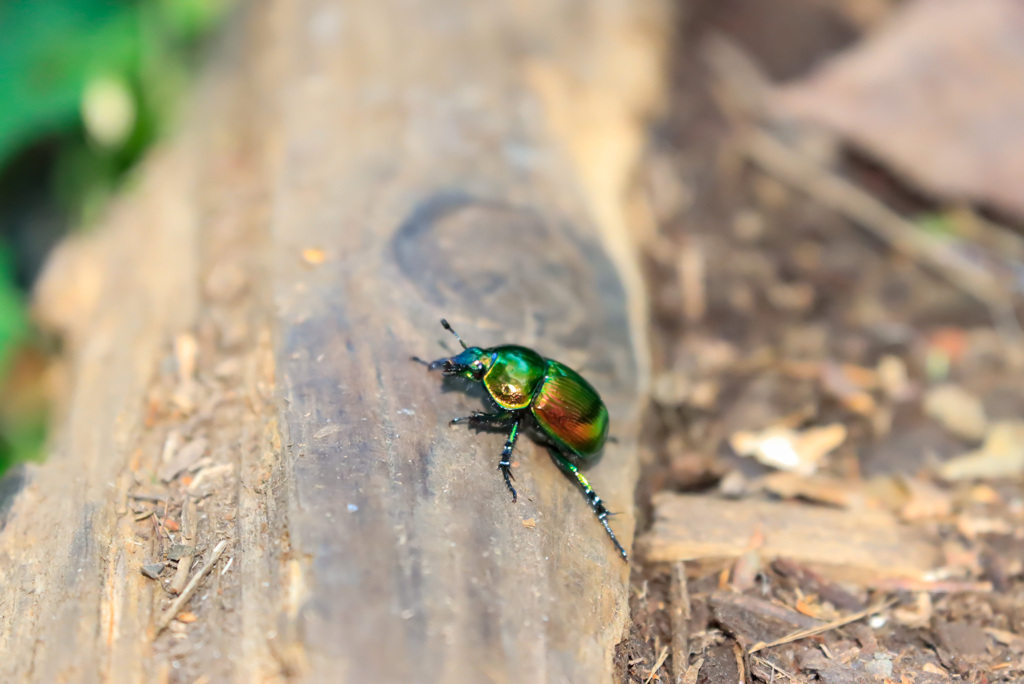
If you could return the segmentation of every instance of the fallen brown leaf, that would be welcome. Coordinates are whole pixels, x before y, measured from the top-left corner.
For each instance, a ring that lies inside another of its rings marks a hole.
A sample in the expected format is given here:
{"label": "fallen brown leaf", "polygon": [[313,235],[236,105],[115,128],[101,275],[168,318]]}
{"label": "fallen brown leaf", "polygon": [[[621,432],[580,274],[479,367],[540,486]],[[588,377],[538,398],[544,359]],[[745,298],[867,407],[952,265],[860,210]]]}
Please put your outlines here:
{"label": "fallen brown leaf", "polygon": [[945,384],[930,389],[925,396],[924,410],[927,415],[940,422],[948,432],[963,439],[976,442],[984,438],[988,425],[988,421],[980,399],[960,386],[952,384]]}
{"label": "fallen brown leaf", "polygon": [[981,448],[970,452],[943,463],[939,469],[940,476],[949,481],[986,478],[1019,477],[1024,471],[1024,421],[1005,421],[993,424]]}
{"label": "fallen brown leaf", "polygon": [[741,431],[734,433],[729,440],[731,448],[740,456],[753,457],[761,463],[778,469],[806,475],[812,474],[825,456],[844,442],[848,433],[845,426],[837,423],[825,426],[815,427],[800,431],[780,426],[772,427],[759,432]]}
{"label": "fallen brown leaf", "polygon": [[808,79],[778,89],[772,103],[782,116],[809,121],[830,128],[866,149],[929,192],[951,199],[981,200],[1024,216],[1024,194],[1020,190],[1020,180],[1024,175],[1024,128],[1020,124],[1020,112],[1024,110],[1024,51],[1007,47],[1018,45],[1024,30],[1024,5],[1017,0],[987,0],[976,2],[957,0],[913,0],[876,33],[823,66]]}

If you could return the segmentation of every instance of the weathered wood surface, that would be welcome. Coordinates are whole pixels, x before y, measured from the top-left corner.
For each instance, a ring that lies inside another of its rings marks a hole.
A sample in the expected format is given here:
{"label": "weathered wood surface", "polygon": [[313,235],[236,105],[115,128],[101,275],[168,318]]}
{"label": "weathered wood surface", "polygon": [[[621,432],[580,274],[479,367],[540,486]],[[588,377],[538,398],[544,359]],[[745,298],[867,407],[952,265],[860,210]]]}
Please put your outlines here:
{"label": "weathered wood surface", "polygon": [[[521,503],[512,504],[496,469],[503,436],[447,428],[448,418],[479,408],[479,398],[452,391],[407,358],[441,355],[443,314],[473,343],[524,342],[585,372],[609,403],[617,442],[608,447],[591,480],[619,515],[612,524],[629,548],[636,437],[646,374],[643,301],[628,238],[628,182],[644,142],[644,118],[658,102],[667,16],[657,0],[416,1],[256,2],[241,14],[182,134],[152,157],[132,191],[93,234],[64,246],[54,257],[38,294],[37,316],[66,340],[65,393],[49,463],[31,469],[0,534],[0,680],[36,682],[240,681],[387,682],[612,682],[612,654],[627,621],[627,571],[579,494],[532,441],[521,440],[515,470]],[[194,574],[208,562],[218,541],[229,542],[224,555],[168,630],[155,629],[171,598],[159,583],[138,570],[171,554],[188,494],[198,512]],[[184,457],[187,468],[169,483],[162,481]]]}

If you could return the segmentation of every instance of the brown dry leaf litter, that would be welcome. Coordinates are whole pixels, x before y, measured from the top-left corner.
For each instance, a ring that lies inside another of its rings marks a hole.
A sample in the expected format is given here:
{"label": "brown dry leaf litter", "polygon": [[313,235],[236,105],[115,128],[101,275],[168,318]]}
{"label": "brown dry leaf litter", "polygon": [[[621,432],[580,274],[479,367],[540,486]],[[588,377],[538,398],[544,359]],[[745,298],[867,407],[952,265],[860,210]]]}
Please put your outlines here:
{"label": "brown dry leaf litter", "polygon": [[1016,48],[1024,31],[1024,7],[1016,0],[982,0],[974,3],[957,0],[914,0],[874,35],[829,62],[809,78],[781,89],[777,94],[776,106],[788,115],[826,125],[870,151],[928,191],[953,200],[968,199],[991,203],[1024,216],[1024,194],[1020,190],[1020,180],[1024,175],[1024,128],[1020,123],[1024,105],[1024,52]]}
{"label": "brown dry leaf litter", "polygon": [[[834,140],[803,130],[783,132],[757,119],[758,93],[804,99],[807,117],[828,124],[825,114],[847,108],[850,130],[834,127],[911,179],[949,203],[967,197],[996,202],[934,157],[949,153],[977,167],[991,154],[1012,153],[1019,129],[993,149],[974,124],[1004,114],[989,106],[1000,97],[1019,98],[1024,80],[975,100],[922,100],[928,118],[916,104],[872,129],[870,106],[900,107],[922,90],[965,86],[958,75],[991,63],[998,43],[978,39],[981,30],[1015,31],[988,21],[1009,4],[993,0],[955,36],[928,15],[974,11],[954,2],[909,2],[894,16],[888,2],[868,20],[850,8],[863,3],[780,0],[769,9],[755,0],[693,0],[676,68],[678,95],[664,134],[670,145],[654,148],[648,170],[650,214],[659,220],[658,233],[643,236],[656,330],[654,399],[645,448],[648,456],[631,602],[634,622],[617,660],[626,682],[644,682],[669,648],[657,676],[673,682],[1007,682],[1024,678],[1024,505],[1017,479],[1024,470],[1024,353],[1008,316],[1006,272],[1024,273],[1020,236],[986,221],[976,208],[936,206],[904,189],[882,169],[841,153]],[[999,270],[965,256],[974,245],[998,256]],[[913,68],[935,74],[933,81],[902,85]],[[927,146],[932,157],[893,156],[908,145]],[[840,89],[856,70],[865,75],[865,90]],[[758,69],[796,84],[780,89],[765,80]],[[820,73],[802,81],[801,68],[825,63]],[[712,35],[733,48],[705,50]],[[803,449],[802,438],[817,434],[827,436]],[[748,654],[750,646],[792,639]],[[895,62],[874,62],[884,48]],[[869,24],[878,34],[856,37]]]}

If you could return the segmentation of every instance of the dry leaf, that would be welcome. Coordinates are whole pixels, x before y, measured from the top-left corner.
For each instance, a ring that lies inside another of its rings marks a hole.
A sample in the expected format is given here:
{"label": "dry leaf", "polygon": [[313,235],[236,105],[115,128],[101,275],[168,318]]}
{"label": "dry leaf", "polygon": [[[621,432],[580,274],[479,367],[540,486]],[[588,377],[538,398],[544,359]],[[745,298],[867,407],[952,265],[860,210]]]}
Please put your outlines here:
{"label": "dry leaf", "polygon": [[947,461],[940,466],[939,473],[943,478],[950,481],[983,478],[1018,477],[1024,472],[1024,421],[1005,421],[993,424],[981,448]]}
{"label": "dry leaf", "polygon": [[848,433],[843,424],[832,424],[827,426],[809,428],[803,431],[798,431],[785,427],[772,427],[760,432],[740,431],[733,434],[729,441],[732,448],[740,456],[753,457],[763,464],[782,470],[807,475],[814,473],[825,456],[844,442]]}
{"label": "dry leaf", "polygon": [[958,385],[944,384],[929,390],[924,401],[924,410],[927,415],[940,422],[947,431],[960,438],[972,441],[979,441],[985,436],[988,425],[988,421],[981,400]]}
{"label": "dry leaf", "polygon": [[776,90],[772,100],[778,115],[820,124],[850,139],[926,190],[949,199],[980,200],[1024,216],[1024,195],[1019,188],[1024,172],[1024,128],[1020,125],[1024,106],[1024,50],[1018,49],[1024,30],[1024,4],[1016,0],[916,0],[908,3],[878,32],[826,64],[806,80]]}

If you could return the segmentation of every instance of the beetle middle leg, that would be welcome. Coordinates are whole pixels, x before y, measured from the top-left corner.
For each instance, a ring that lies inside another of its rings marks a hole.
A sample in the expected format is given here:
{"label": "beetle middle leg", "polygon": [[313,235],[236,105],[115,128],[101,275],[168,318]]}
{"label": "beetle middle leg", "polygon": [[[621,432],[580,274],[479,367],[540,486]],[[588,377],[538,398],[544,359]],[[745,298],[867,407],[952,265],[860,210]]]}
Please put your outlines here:
{"label": "beetle middle leg", "polygon": [[583,491],[588,503],[603,526],[615,547],[623,559],[628,561],[628,556],[609,525],[607,519],[611,514],[605,506],[601,498],[597,495],[584,475],[580,472],[579,468],[561,453],[553,448],[551,454],[556,463],[562,470],[575,479]]}

